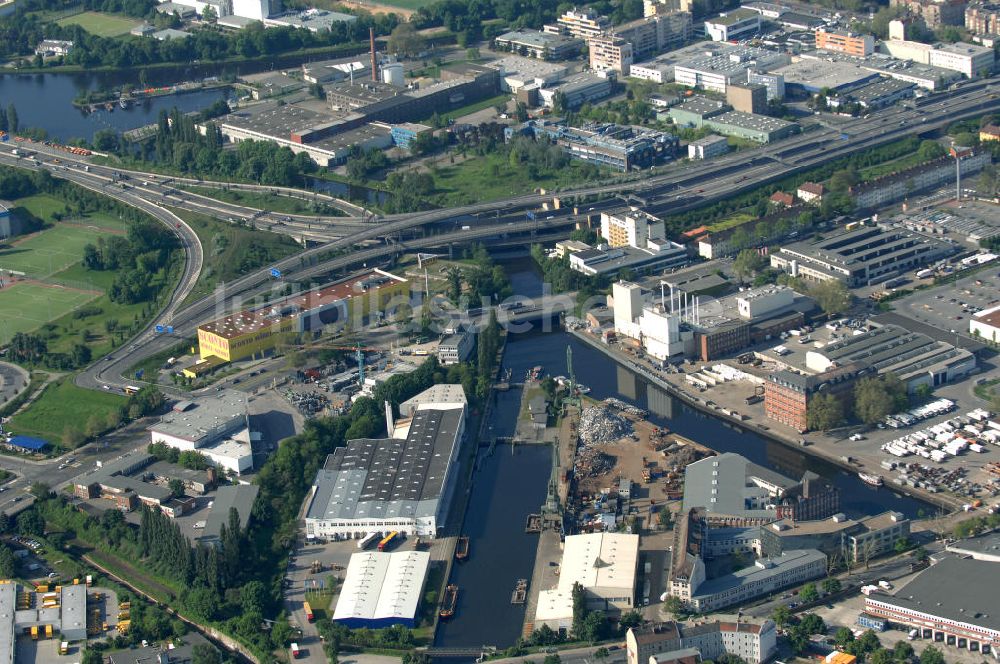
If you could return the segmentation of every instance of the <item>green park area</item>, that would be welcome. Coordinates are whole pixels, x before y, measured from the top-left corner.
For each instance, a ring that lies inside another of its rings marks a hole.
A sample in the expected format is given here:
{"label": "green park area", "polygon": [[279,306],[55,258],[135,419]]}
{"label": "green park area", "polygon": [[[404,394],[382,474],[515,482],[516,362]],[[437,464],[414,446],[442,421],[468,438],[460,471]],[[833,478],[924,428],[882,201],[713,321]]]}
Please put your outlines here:
{"label": "green park area", "polygon": [[126,403],[125,397],[107,392],[83,389],[76,386],[71,376],[46,386],[44,391],[29,408],[12,417],[8,428],[15,433],[43,438],[54,444],[61,444],[71,447],[82,442],[82,434],[91,428],[95,432],[103,430],[111,423],[117,423],[119,408]]}
{"label": "green park area", "polygon": [[78,25],[91,34],[102,37],[115,37],[127,33],[139,23],[134,19],[113,14],[90,11],[86,11],[68,16],[57,20],[58,24],[63,26]]}
{"label": "green park area", "polygon": [[62,286],[29,282],[16,282],[0,288],[0,343],[7,343],[17,332],[29,332],[37,329],[52,320],[62,317],[95,298],[98,293],[67,288]]}
{"label": "green park area", "polygon": [[83,254],[83,248],[89,243],[95,243],[101,234],[108,235],[115,232],[107,228],[92,224],[90,219],[79,222],[59,222],[43,230],[0,247],[0,271],[5,272],[11,271],[24,273],[28,278],[43,278],[48,277],[80,261]]}

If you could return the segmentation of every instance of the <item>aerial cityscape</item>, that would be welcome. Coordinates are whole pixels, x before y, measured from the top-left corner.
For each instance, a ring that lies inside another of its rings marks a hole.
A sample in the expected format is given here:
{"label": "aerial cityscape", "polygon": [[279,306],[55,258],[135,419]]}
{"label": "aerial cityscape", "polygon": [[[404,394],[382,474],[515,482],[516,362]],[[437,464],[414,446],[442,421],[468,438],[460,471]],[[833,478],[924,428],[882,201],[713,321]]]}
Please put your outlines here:
{"label": "aerial cityscape", "polygon": [[1000,660],[1000,173],[1000,5],[982,0],[125,0],[0,0],[0,664],[703,664],[984,664]]}

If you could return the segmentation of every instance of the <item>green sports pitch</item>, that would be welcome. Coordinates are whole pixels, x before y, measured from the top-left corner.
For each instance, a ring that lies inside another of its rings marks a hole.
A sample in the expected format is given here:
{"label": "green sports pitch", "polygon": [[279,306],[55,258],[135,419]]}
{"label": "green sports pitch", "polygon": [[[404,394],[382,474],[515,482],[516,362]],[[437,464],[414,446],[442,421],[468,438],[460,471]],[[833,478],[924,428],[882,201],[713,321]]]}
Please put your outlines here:
{"label": "green sports pitch", "polygon": [[43,278],[59,272],[82,259],[84,246],[89,243],[96,243],[100,230],[95,227],[61,223],[56,226],[42,231],[13,244],[0,247],[0,273],[11,271],[22,273],[29,278]]}
{"label": "green sports pitch", "polygon": [[80,13],[65,17],[56,21],[60,25],[78,25],[91,34],[102,37],[114,37],[125,34],[138,24],[136,20],[116,15],[89,11]]}
{"label": "green sports pitch", "polygon": [[0,343],[6,344],[16,333],[33,331],[49,321],[54,320],[79,307],[98,296],[98,293],[28,282],[16,282],[9,285],[4,281],[4,286],[0,290]]}

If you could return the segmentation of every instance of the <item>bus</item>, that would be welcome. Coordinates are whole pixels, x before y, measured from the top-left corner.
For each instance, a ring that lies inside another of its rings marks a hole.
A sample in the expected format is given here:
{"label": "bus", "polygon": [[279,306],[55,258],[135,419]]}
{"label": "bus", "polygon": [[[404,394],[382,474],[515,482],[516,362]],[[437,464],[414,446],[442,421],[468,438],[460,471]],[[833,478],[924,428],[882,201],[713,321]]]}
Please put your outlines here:
{"label": "bus", "polygon": [[140,388],[136,386],[130,385],[126,385],[123,389],[124,393],[129,395],[133,395],[139,392]]}
{"label": "bus", "polygon": [[313,611],[309,602],[303,602],[303,609],[306,616],[308,622],[310,623],[314,622],[314,615]]}
{"label": "bus", "polygon": [[386,550],[389,545],[396,539],[399,534],[398,531],[392,531],[379,542],[377,546],[377,550],[381,552]]}

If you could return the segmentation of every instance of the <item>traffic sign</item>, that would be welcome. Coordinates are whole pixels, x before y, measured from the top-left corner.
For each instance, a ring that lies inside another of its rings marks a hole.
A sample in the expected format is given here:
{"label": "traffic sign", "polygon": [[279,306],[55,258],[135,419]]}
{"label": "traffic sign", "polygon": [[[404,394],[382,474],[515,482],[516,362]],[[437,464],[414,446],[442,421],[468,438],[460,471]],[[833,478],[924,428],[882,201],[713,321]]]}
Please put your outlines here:
{"label": "traffic sign", "polygon": [[135,373],[135,377],[136,379],[140,379],[142,378],[144,374],[144,370],[142,369],[138,369]]}
{"label": "traffic sign", "polygon": [[279,269],[275,268],[271,268],[270,273],[271,276],[275,278],[280,278],[281,276],[281,272]]}
{"label": "traffic sign", "polygon": [[164,326],[159,324],[155,326],[155,329],[156,333],[160,334],[164,332]]}

